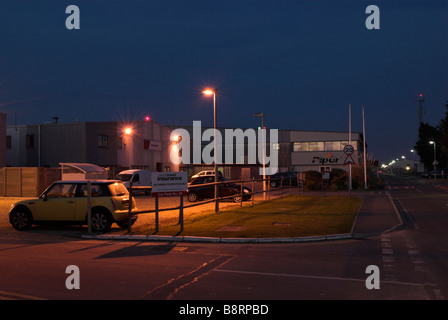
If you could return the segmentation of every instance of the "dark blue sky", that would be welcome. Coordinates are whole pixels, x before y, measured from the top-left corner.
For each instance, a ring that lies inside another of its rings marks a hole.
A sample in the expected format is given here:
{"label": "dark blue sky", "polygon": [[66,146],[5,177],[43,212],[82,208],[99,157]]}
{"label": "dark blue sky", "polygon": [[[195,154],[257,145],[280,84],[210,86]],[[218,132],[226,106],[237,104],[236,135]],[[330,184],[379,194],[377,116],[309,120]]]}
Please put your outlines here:
{"label": "dark blue sky", "polygon": [[[267,128],[326,131],[348,131],[348,104],[352,104],[352,131],[362,131],[361,105],[366,109],[366,136],[369,150],[379,160],[385,162],[402,155],[411,156],[409,151],[416,141],[418,128],[417,95],[422,92],[426,96],[424,121],[436,126],[445,113],[445,104],[448,98],[448,1],[318,1],[248,0],[70,1],[0,1],[0,111],[8,115],[8,124],[13,124],[15,112],[19,124],[43,123],[58,115],[60,122],[86,121],[141,120],[147,113],[157,122],[168,125],[191,125],[193,120],[201,120],[204,125],[213,125],[212,100],[201,95],[203,87],[218,87],[219,127],[257,127],[261,119],[252,117],[253,112],[264,112]],[[80,30],[67,30],[65,7],[75,3],[80,9]],[[380,8],[380,30],[367,30],[365,9],[372,3]]]}

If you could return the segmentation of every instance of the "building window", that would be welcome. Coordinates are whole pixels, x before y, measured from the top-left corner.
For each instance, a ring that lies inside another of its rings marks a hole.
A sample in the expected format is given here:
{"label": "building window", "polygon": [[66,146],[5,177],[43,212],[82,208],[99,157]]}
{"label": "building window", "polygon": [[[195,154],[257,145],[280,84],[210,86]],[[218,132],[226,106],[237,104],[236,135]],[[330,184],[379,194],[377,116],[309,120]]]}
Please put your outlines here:
{"label": "building window", "polygon": [[165,166],[165,172],[170,172],[171,171],[171,167],[169,166]]}
{"label": "building window", "polygon": [[34,135],[26,135],[26,148],[29,149],[34,147]]}
{"label": "building window", "polygon": [[6,149],[12,149],[12,140],[11,136],[6,136]]}
{"label": "building window", "polygon": [[144,150],[149,150],[150,144],[150,140],[144,140]]}
{"label": "building window", "polygon": [[[294,142],[293,145],[293,152],[314,151],[342,151],[345,146],[345,145],[349,144],[348,141],[313,141],[309,142]],[[355,150],[357,150],[357,142],[352,140],[352,144]]]}
{"label": "building window", "polygon": [[108,148],[108,136],[104,135],[99,135],[98,138],[98,147],[101,148]]}
{"label": "building window", "polygon": [[324,151],[324,142],[309,142],[309,151]]}
{"label": "building window", "polygon": [[294,152],[309,151],[309,143],[307,142],[294,142],[293,146],[293,150]]}

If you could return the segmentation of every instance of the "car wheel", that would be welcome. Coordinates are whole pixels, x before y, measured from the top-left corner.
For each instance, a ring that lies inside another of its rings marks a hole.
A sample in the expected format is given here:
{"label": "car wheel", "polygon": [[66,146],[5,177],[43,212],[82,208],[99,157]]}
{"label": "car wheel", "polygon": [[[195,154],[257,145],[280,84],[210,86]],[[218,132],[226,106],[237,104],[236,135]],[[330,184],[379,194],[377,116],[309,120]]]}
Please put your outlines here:
{"label": "car wheel", "polygon": [[233,199],[234,202],[237,203],[241,202],[241,195],[237,195],[239,196],[235,196]]}
{"label": "car wheel", "polygon": [[276,188],[278,184],[276,181],[271,181],[270,184],[271,187]]}
{"label": "car wheel", "polygon": [[28,209],[24,208],[16,208],[11,214],[10,218],[10,222],[14,228],[20,231],[25,230],[31,227],[32,223],[32,216]]}
{"label": "car wheel", "polygon": [[188,196],[188,200],[191,202],[195,202],[199,199],[198,198],[197,194],[192,192],[193,193],[189,193]]}
{"label": "car wheel", "polygon": [[91,222],[92,224],[92,230],[95,232],[105,232],[109,230],[111,226],[112,222],[110,215],[106,212],[102,210],[100,210],[92,212]]}

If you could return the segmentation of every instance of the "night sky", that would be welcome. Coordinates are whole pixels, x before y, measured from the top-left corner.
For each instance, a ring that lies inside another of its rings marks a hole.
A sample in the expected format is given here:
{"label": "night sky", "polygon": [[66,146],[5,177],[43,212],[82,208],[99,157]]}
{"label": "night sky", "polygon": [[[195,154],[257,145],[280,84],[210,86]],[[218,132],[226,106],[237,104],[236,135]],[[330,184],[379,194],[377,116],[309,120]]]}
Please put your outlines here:
{"label": "night sky", "polygon": [[[213,126],[213,100],[200,92],[206,87],[218,88],[218,123],[219,127],[240,128],[257,127],[261,119],[251,116],[256,112],[264,112],[267,129],[281,129],[327,131],[348,131],[349,102],[352,106],[352,130],[362,132],[362,105],[365,105],[366,138],[368,149],[378,160],[386,162],[402,156],[413,157],[410,152],[416,140],[419,121],[417,111],[419,94],[424,93],[426,110],[422,120],[436,126],[444,116],[448,97],[448,1],[264,1],[222,0],[88,1],[0,1],[0,111],[7,114],[9,124],[30,124],[50,122],[52,117],[59,116],[59,122],[141,120],[148,114],[156,122],[172,126],[186,126],[199,119],[204,126]],[[72,3],[80,8],[80,30],[67,30],[65,8]],[[380,8],[380,30],[368,30],[364,24],[368,16],[364,11],[372,3]]]}

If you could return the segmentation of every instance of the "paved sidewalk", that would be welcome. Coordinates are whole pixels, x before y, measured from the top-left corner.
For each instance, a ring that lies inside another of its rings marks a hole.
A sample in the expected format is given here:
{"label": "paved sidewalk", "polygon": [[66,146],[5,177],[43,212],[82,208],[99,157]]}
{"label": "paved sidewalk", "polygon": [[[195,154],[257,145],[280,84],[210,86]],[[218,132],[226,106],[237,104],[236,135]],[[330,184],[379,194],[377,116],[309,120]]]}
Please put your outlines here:
{"label": "paved sidewalk", "polygon": [[399,213],[389,194],[385,193],[370,195],[366,195],[355,221],[352,233],[355,238],[365,237],[379,234],[391,231],[399,228],[403,226],[403,222]]}

